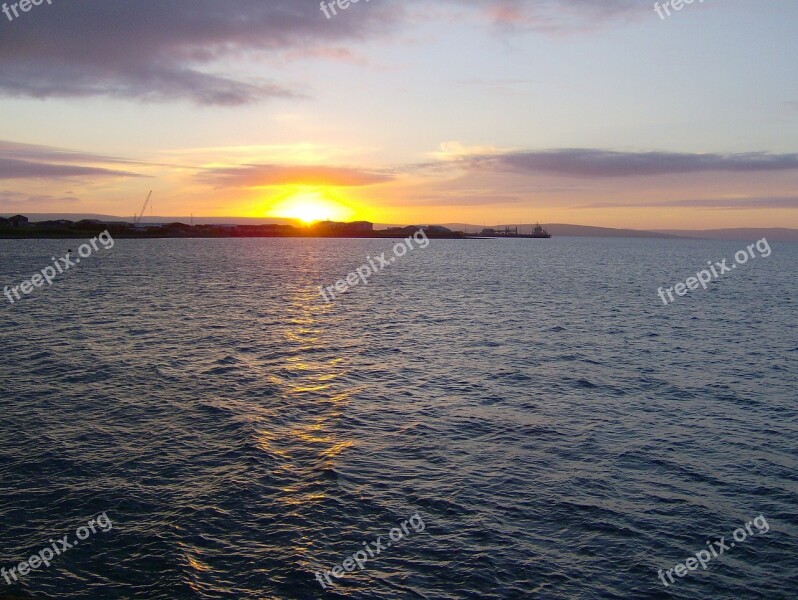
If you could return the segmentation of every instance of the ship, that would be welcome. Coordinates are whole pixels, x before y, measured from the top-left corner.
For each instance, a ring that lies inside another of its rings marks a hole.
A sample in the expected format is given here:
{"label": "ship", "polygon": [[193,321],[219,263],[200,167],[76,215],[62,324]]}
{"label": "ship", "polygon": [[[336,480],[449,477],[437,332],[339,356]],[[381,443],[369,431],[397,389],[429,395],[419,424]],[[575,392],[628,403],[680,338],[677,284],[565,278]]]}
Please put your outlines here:
{"label": "ship", "polygon": [[538,223],[535,227],[530,237],[534,238],[545,239],[551,238],[552,236],[551,234],[544,230],[542,226]]}
{"label": "ship", "polygon": [[497,226],[494,228],[484,228],[477,236],[485,238],[525,238],[548,239],[553,236],[542,228],[539,222],[534,228],[532,234],[525,234],[519,233],[519,229],[517,226],[513,227],[507,226]]}

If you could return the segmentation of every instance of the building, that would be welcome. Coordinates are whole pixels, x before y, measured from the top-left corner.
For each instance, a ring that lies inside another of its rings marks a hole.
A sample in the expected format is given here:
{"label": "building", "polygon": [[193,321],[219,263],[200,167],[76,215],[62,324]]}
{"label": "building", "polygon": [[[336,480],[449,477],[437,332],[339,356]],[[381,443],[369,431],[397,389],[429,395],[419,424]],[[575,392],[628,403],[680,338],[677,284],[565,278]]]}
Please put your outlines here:
{"label": "building", "polygon": [[328,221],[314,223],[313,228],[317,231],[324,234],[354,235],[369,234],[373,232],[373,223],[364,221],[360,221],[347,223]]}

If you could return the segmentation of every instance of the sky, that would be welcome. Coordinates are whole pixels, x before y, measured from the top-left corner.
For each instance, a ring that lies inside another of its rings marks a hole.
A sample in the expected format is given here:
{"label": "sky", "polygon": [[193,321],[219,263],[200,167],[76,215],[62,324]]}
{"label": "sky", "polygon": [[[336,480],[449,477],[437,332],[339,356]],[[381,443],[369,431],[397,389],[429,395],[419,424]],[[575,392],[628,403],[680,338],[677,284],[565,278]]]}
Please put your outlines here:
{"label": "sky", "polygon": [[798,227],[798,4],[793,0],[696,0],[677,9],[647,0],[365,0],[323,11],[318,0],[44,0],[24,13],[11,1],[0,15],[0,213],[98,213],[132,219],[152,189],[152,213],[161,216],[231,216],[374,221],[399,224],[470,223],[474,224],[561,223],[644,229],[703,229],[733,227]]}

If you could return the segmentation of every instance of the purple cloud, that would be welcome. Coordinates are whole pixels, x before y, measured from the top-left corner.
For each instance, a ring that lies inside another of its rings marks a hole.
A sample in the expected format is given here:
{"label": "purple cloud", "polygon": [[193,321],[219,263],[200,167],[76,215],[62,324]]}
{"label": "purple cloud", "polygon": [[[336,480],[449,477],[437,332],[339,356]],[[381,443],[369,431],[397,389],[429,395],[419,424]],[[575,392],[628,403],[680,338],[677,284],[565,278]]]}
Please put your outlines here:
{"label": "purple cloud", "polygon": [[604,202],[585,205],[576,207],[582,209],[617,208],[627,208],[631,207],[638,208],[661,207],[689,208],[734,210],[775,209],[798,209],[798,196],[780,196],[774,197],[719,198],[699,199],[687,199],[668,201],[641,203],[636,202],[626,203]]}
{"label": "purple cloud", "polygon": [[4,158],[0,158],[0,179],[56,179],[77,178],[92,179],[110,177],[140,177],[140,175],[130,172],[93,167],[87,167],[71,165],[62,165],[42,163]]}
{"label": "purple cloud", "polygon": [[108,163],[137,164],[122,159],[41,146],[4,141],[0,141],[0,179],[65,179],[70,178],[91,179],[115,177],[142,177],[132,172],[72,163]]}
{"label": "purple cloud", "polygon": [[528,174],[551,174],[585,178],[608,178],[650,176],[707,172],[731,172],[736,173],[798,170],[798,154],[747,153],[737,154],[697,154],[662,152],[643,152],[637,153],[587,149],[563,149],[559,150],[522,152],[483,156],[473,156],[461,160],[473,168],[511,171]]}
{"label": "purple cloud", "polygon": [[74,151],[65,149],[6,141],[0,140],[0,158],[8,158],[21,160],[70,162],[80,162],[136,164],[145,164],[121,158]]}
{"label": "purple cloud", "polygon": [[38,98],[102,96],[155,101],[186,99],[202,105],[239,105],[269,98],[288,98],[300,95],[297,91],[273,82],[242,80],[228,73],[237,60],[259,53],[274,53],[363,39],[386,28],[390,15],[397,12],[389,3],[374,4],[363,10],[329,21],[320,13],[318,0],[172,0],[165,2],[158,0],[83,0],[79,2],[59,2],[37,8],[35,13],[21,15],[0,37],[0,95]]}

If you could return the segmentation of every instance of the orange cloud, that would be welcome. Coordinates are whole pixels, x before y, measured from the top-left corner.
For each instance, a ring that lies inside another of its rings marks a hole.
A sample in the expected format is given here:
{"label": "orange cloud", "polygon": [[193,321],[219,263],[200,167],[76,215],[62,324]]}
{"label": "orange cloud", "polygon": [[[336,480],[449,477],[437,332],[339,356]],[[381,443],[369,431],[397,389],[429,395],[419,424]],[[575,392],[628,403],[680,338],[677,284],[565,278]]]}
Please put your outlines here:
{"label": "orange cloud", "polygon": [[246,188],[296,185],[301,186],[350,187],[368,186],[393,181],[393,176],[382,173],[345,167],[265,165],[244,165],[246,166],[217,168],[207,170],[198,176],[199,181],[221,187],[235,187]]}

